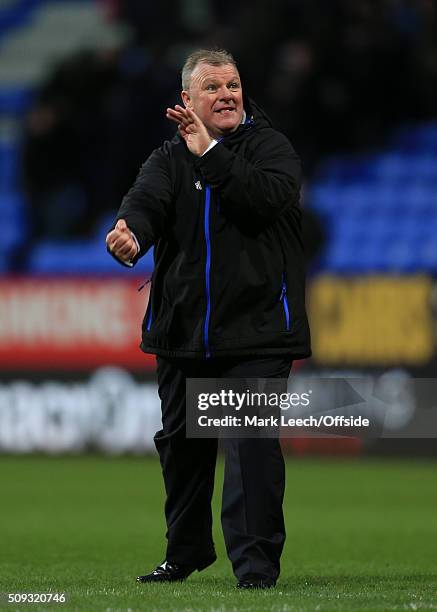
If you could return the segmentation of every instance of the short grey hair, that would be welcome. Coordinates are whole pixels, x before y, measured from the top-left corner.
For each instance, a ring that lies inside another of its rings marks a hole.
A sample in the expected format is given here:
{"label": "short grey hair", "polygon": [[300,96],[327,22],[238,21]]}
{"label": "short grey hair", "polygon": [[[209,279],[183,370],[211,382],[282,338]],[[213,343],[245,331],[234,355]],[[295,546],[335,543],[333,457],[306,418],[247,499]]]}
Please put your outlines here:
{"label": "short grey hair", "polygon": [[200,49],[191,53],[187,58],[182,69],[182,90],[188,90],[190,86],[192,72],[200,62],[214,66],[221,66],[227,64],[232,64],[237,70],[237,65],[235,60],[232,55],[228,51],[221,49],[207,50],[209,49]]}

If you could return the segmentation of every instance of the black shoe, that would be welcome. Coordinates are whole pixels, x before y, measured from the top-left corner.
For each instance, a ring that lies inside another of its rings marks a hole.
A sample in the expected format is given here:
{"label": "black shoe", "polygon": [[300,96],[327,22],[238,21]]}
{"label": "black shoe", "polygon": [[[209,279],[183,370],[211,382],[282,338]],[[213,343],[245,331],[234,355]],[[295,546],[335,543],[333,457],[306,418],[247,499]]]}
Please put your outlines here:
{"label": "black shoe", "polygon": [[165,582],[182,581],[186,579],[190,574],[194,572],[196,568],[194,568],[164,561],[162,564],[158,565],[156,569],[150,574],[142,576],[138,576],[136,580],[141,583],[156,582]]}
{"label": "black shoe", "polygon": [[265,577],[259,576],[261,577],[252,577],[245,579],[240,580],[237,584],[237,588],[242,589],[265,589],[272,588],[276,586],[276,581],[269,577]]}
{"label": "black shoe", "polygon": [[136,580],[141,583],[160,582],[166,582],[183,581],[196,570],[201,571],[210,565],[217,559],[215,555],[205,562],[193,567],[191,566],[173,563],[165,561],[161,564],[150,574],[142,576],[138,576]]}

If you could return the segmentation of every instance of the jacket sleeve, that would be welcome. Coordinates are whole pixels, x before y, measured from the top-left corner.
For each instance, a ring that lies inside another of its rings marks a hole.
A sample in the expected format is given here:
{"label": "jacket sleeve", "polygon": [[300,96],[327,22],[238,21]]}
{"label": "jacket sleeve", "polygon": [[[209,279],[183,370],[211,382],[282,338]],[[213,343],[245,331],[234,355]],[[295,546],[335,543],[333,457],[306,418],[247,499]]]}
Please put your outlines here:
{"label": "jacket sleeve", "polygon": [[228,150],[222,141],[201,157],[198,163],[206,181],[218,189],[222,197],[238,209],[239,214],[246,214],[264,221],[274,220],[287,207],[298,205],[301,177],[301,165],[299,159],[287,138],[278,132],[269,129],[257,144],[257,148],[249,161],[244,152],[235,152]]}
{"label": "jacket sleeve", "polygon": [[162,149],[157,149],[150,156],[141,168],[134,184],[123,199],[115,221],[124,218],[130,230],[134,233],[140,247],[140,251],[132,262],[133,264],[155,244],[163,234],[168,224],[170,205],[172,201],[172,185],[169,158]]}

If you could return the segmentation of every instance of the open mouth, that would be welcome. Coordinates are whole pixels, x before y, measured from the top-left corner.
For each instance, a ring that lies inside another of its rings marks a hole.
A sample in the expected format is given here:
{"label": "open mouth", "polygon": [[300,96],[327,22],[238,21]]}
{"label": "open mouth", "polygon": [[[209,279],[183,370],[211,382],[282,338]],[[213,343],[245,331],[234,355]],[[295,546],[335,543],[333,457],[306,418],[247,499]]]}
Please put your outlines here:
{"label": "open mouth", "polygon": [[226,107],[225,108],[219,109],[215,111],[214,112],[218,114],[225,115],[235,112],[236,108]]}

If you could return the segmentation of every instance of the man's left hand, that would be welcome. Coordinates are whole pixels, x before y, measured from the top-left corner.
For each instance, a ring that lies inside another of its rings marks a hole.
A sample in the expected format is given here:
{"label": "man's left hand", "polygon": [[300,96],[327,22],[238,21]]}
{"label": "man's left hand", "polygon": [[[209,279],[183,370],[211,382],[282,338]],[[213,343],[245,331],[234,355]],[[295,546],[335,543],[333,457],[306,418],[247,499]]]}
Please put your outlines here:
{"label": "man's left hand", "polygon": [[178,124],[179,132],[184,139],[188,148],[194,155],[201,156],[206,150],[212,141],[204,124],[196,114],[190,109],[177,105],[173,108],[167,108],[166,117]]}

